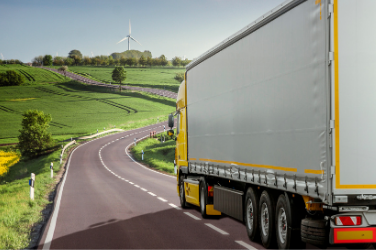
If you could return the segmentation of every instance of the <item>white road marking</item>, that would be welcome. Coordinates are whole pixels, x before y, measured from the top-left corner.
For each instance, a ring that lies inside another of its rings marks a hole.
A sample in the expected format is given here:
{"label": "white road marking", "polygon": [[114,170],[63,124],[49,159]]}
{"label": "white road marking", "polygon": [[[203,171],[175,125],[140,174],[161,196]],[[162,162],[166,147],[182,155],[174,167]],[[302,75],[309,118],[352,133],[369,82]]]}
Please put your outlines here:
{"label": "white road marking", "polygon": [[168,201],[160,197],[158,197],[158,199],[164,202],[166,202]]}
{"label": "white road marking", "polygon": [[258,249],[242,241],[234,241],[237,243],[241,245],[247,249]]}
{"label": "white road marking", "polygon": [[146,191],[148,191],[144,188],[141,188],[141,190]]}
{"label": "white road marking", "polygon": [[169,203],[170,206],[178,210],[181,210],[181,208],[171,203]]}
{"label": "white road marking", "polygon": [[129,183],[133,185],[135,183],[130,182]]}
{"label": "white road marking", "polygon": [[140,187],[137,185],[133,185],[138,188]]}
{"label": "white road marking", "polygon": [[154,193],[148,192],[150,195],[155,196],[156,196]]}
{"label": "white road marking", "polygon": [[230,234],[220,229],[209,223],[206,223],[204,224],[216,231],[222,234],[223,235],[228,235]]}
{"label": "white road marking", "polygon": [[184,212],[184,214],[185,214],[196,220],[201,220],[201,219],[192,214],[188,212]]}

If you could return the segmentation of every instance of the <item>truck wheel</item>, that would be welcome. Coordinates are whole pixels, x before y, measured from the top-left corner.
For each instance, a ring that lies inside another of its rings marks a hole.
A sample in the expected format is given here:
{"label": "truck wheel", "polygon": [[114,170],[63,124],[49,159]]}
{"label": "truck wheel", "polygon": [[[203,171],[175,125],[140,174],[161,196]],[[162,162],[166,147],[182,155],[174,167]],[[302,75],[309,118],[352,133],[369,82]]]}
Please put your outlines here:
{"label": "truck wheel", "polygon": [[182,208],[187,208],[188,206],[185,199],[184,184],[184,176],[181,176],[180,179],[179,186],[180,204]]}
{"label": "truck wheel", "polygon": [[299,210],[298,204],[291,204],[291,203],[287,194],[281,194],[278,199],[276,207],[276,232],[277,242],[279,249],[287,249],[296,248],[300,249],[304,247],[304,243],[301,241],[301,237],[299,231],[293,229],[298,228],[298,226],[302,218],[301,219],[301,214]]}
{"label": "truck wheel", "polygon": [[309,243],[322,248],[327,246],[329,242],[329,228],[327,225],[327,221],[323,219],[318,219],[306,218],[302,220],[301,225],[301,238],[303,242]]}
{"label": "truck wheel", "polygon": [[259,214],[258,219],[259,223],[261,240],[264,247],[269,249],[270,248],[275,248],[276,244],[275,243],[275,203],[273,197],[268,191],[264,190],[261,194],[260,198],[259,207]]}
{"label": "truck wheel", "polygon": [[206,211],[206,207],[207,201],[206,202],[207,192],[206,181],[203,179],[200,183],[200,209],[202,217],[205,218],[207,217]]}
{"label": "truck wheel", "polygon": [[251,187],[249,187],[246,193],[244,205],[244,220],[246,227],[247,233],[250,240],[253,241],[257,239],[260,236],[259,231],[258,224],[258,220],[259,194]]}

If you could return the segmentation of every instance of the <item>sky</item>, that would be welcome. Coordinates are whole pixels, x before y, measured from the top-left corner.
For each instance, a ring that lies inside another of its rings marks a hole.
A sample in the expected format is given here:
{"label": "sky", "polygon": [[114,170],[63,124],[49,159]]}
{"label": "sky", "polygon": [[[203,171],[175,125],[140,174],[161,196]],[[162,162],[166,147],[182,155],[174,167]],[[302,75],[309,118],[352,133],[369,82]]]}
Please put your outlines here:
{"label": "sky", "polygon": [[0,51],[4,59],[18,59],[24,62],[31,62],[35,56],[48,54],[54,56],[67,56],[69,52],[74,49],[80,50],[83,55],[108,55],[114,52],[122,52],[127,50],[127,41],[117,44],[122,39],[129,34],[129,19],[131,23],[131,34],[141,45],[131,41],[131,49],[151,51],[153,58],[164,54],[169,60],[176,56],[183,58],[194,59],[246,26],[264,14],[285,1],[285,0],[126,0],[66,0],[62,1],[52,0],[0,0],[0,21],[1,25],[0,42]]}

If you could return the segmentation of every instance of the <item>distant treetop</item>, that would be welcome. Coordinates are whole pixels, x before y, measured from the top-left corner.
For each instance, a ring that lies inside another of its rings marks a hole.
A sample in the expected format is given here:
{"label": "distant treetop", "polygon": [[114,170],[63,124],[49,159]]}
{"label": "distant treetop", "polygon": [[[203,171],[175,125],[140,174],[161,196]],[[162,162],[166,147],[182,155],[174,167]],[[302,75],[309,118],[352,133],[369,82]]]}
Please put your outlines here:
{"label": "distant treetop", "polygon": [[116,59],[120,59],[123,55],[125,59],[126,58],[133,58],[140,59],[142,55],[145,58],[152,57],[152,56],[151,52],[146,50],[143,52],[136,50],[129,50],[121,53],[112,53],[111,55],[116,61]]}
{"label": "distant treetop", "polygon": [[78,56],[79,58],[83,58],[82,53],[78,50],[73,50],[69,52],[68,57],[72,58],[73,60],[74,56]]}

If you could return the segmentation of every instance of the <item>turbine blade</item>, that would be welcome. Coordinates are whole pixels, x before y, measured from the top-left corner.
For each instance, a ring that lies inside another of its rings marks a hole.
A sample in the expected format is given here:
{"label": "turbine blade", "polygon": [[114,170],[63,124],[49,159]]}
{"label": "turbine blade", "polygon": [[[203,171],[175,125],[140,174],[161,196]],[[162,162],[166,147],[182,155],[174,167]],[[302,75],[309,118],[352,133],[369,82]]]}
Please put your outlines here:
{"label": "turbine blade", "polygon": [[129,37],[131,34],[131,23],[129,18]]}
{"label": "turbine blade", "polygon": [[128,37],[128,36],[124,38],[117,43],[117,44],[129,38]]}
{"label": "turbine blade", "polygon": [[142,46],[141,43],[140,43],[134,38],[130,36],[130,38]]}

